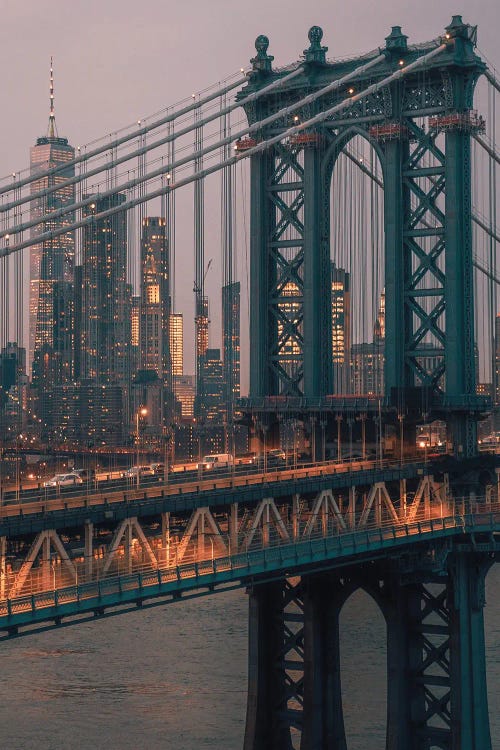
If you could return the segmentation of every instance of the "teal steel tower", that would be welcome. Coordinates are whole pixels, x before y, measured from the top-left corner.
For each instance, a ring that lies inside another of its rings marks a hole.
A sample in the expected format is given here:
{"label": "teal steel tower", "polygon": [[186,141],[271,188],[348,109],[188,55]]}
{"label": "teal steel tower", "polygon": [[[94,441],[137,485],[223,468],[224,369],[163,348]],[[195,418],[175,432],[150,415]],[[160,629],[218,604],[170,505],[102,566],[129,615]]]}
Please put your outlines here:
{"label": "teal steel tower", "polygon": [[[271,443],[282,410],[316,426],[326,413],[331,432],[340,406],[328,407],[327,397],[337,392],[332,375],[332,340],[330,258],[330,193],[333,168],[340,154],[355,135],[367,138],[379,160],[383,176],[384,201],[386,330],[383,414],[386,423],[405,417],[409,441],[413,427],[425,412],[427,419],[446,419],[449,426],[448,442],[457,457],[470,457],[477,451],[477,421],[486,406],[476,392],[474,357],[474,315],[471,216],[471,134],[484,128],[484,121],[473,110],[474,85],[486,66],[475,52],[476,29],[455,15],[440,41],[414,47],[408,45],[407,38],[396,25],[386,39],[383,60],[366,71],[366,65],[381,52],[335,63],[327,62],[320,27],[311,28],[301,74],[275,91],[245,103],[248,95],[286,75],[287,70],[274,70],[266,36],[258,36],[250,83],[239,94],[250,124],[261,123],[254,136],[255,144],[321,114],[316,125],[297,130],[289,138],[251,156],[250,395],[244,406],[254,422],[263,426]],[[293,104],[331,83],[330,91],[294,109]],[[436,53],[425,66],[425,74],[410,65],[435,48]],[[293,313],[287,315],[287,289],[294,288]],[[285,116],[266,127],[266,117],[282,109]],[[334,82],[350,74],[349,83],[336,88]],[[356,94],[370,88],[370,93],[356,99]],[[320,117],[328,109],[334,110],[329,118]],[[378,88],[377,83],[391,76],[391,80]],[[289,365],[293,341],[293,368]],[[349,107],[341,103],[352,96]]]}

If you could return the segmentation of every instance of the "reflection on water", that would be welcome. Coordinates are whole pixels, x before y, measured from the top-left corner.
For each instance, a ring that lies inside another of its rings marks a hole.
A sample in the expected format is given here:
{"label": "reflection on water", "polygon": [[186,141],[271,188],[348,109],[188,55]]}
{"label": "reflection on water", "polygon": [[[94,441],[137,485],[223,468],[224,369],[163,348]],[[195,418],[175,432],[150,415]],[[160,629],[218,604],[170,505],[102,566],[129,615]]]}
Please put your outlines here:
{"label": "reflection on water", "polygon": [[[0,701],[0,747],[9,750],[127,750],[132,749],[167,750],[239,750],[242,746],[245,716],[247,600],[242,590],[100,620],[0,644],[2,669]],[[356,593],[346,605],[341,618],[342,672],[345,690],[344,708],[349,750],[383,750],[385,713],[385,626],[371,599]],[[500,744],[500,603],[495,594],[500,582],[500,567],[493,568],[488,578],[486,620],[490,698],[493,747]]]}

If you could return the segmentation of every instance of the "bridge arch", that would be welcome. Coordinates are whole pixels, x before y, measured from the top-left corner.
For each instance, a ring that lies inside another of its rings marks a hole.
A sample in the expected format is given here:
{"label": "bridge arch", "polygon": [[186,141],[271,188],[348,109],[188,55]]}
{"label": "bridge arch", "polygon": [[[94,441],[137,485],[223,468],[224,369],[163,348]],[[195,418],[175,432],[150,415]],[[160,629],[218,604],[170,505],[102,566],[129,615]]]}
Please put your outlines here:
{"label": "bridge arch", "polygon": [[365,743],[370,736],[370,747],[374,750],[385,748],[386,732],[383,718],[386,712],[388,675],[387,662],[387,622],[381,597],[376,586],[360,580],[352,585],[344,588],[339,605],[339,663],[342,711],[346,748],[352,748],[356,738],[365,738]]}
{"label": "bridge arch", "polygon": [[[328,250],[331,266],[332,349],[333,378],[333,391],[335,395],[382,395],[384,386],[383,372],[385,323],[383,317],[385,280],[384,171],[384,157],[382,148],[363,127],[352,124],[341,130],[327,146],[323,157],[322,172],[323,201],[325,208],[322,235],[329,244]],[[369,360],[371,367],[365,366]]]}

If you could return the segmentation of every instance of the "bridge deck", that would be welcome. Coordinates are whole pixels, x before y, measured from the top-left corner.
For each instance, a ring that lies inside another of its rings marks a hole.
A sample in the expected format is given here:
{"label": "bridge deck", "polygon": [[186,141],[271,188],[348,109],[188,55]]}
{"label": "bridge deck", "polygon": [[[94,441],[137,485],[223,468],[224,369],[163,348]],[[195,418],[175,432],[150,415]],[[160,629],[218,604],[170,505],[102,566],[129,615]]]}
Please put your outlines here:
{"label": "bridge deck", "polygon": [[380,461],[361,461],[342,464],[331,463],[294,469],[287,469],[258,473],[209,478],[183,483],[164,483],[137,489],[133,487],[126,491],[109,489],[99,492],[74,495],[64,494],[56,498],[0,507],[0,537],[36,532],[48,527],[48,523],[59,529],[71,527],[87,518],[95,521],[126,517],[132,513],[140,517],[171,511],[190,511],[208,502],[206,498],[210,495],[210,504],[230,505],[236,502],[258,502],[267,492],[276,498],[288,496],[295,492],[318,492],[324,489],[337,489],[355,486],[371,485],[376,482],[388,482],[417,477],[434,470],[443,471],[443,463],[434,463],[423,460],[410,460],[406,462],[384,460]]}
{"label": "bridge deck", "polygon": [[463,516],[458,514],[407,523],[388,524],[368,527],[364,530],[302,540],[291,544],[275,544],[242,554],[202,560],[177,566],[159,566],[128,575],[113,576],[100,580],[0,601],[0,630],[5,631],[5,637],[19,634],[19,628],[28,627],[39,629],[45,623],[53,622],[49,627],[59,625],[64,617],[68,623],[103,615],[106,608],[115,608],[117,613],[144,606],[178,600],[184,595],[210,594],[218,587],[221,591],[228,587],[243,586],[256,579],[263,581],[274,578],[347,565],[355,558],[357,563],[375,559],[391,550],[408,551],[420,544],[448,540],[451,545],[460,542],[473,549],[495,553],[500,553],[500,541],[493,535],[500,532],[500,503],[482,512]]}

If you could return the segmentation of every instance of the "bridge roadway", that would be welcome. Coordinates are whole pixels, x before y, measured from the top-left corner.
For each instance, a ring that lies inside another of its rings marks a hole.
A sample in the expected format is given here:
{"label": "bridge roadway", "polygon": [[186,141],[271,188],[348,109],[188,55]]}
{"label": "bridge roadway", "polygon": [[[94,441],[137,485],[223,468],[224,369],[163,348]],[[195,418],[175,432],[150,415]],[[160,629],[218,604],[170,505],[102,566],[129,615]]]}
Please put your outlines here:
{"label": "bridge roadway", "polygon": [[395,552],[412,559],[415,554],[427,553],[428,572],[440,573],[446,556],[454,550],[471,550],[475,553],[487,553],[496,560],[500,554],[500,503],[481,507],[479,512],[463,515],[458,507],[445,516],[407,522],[371,524],[362,530],[311,537],[287,544],[277,542],[243,553],[219,557],[210,557],[179,565],[150,566],[131,574],[115,575],[102,579],[0,601],[0,640],[64,624],[87,621],[96,617],[123,613],[141,607],[148,607],[253,584],[348,566],[355,560],[357,565],[383,557]]}
{"label": "bridge roadway", "polygon": [[[408,549],[421,539],[428,541],[464,533],[456,512],[496,509],[488,518],[490,532],[500,523],[498,478],[483,498],[450,490],[450,478],[458,465],[463,474],[463,464],[446,455],[433,461],[358,461],[347,464],[332,463],[252,474],[214,475],[188,481],[115,491],[108,487],[105,492],[67,495],[41,501],[5,506],[0,509],[0,629],[13,635],[21,626],[103,613],[107,609],[152,598],[210,591],[217,587],[246,585],[253,578],[306,572],[312,564],[339,566],[356,552],[356,563],[363,562],[363,555],[377,555],[393,544]],[[487,464],[485,455],[469,463],[472,472]],[[474,515],[467,522],[476,524]],[[492,468],[498,461],[491,457]]]}
{"label": "bridge roadway", "polygon": [[294,492],[318,492],[325,488],[332,489],[412,479],[427,474],[432,470],[445,471],[452,457],[444,455],[438,460],[429,461],[420,456],[407,459],[403,462],[394,460],[331,462],[294,468],[277,467],[264,473],[235,473],[230,475],[212,474],[180,481],[176,474],[170,475],[171,481],[114,489],[110,481],[104,489],[96,489],[89,484],[85,492],[64,490],[57,496],[33,500],[26,498],[21,502],[0,506],[0,537],[40,531],[50,525],[58,529],[71,527],[85,519],[96,521],[110,519],[110,512],[116,518],[134,514],[142,517],[168,511],[189,511],[206,504],[208,494],[213,505],[215,495],[219,504],[228,505],[238,502],[258,502],[266,493],[276,498],[288,496]]}

